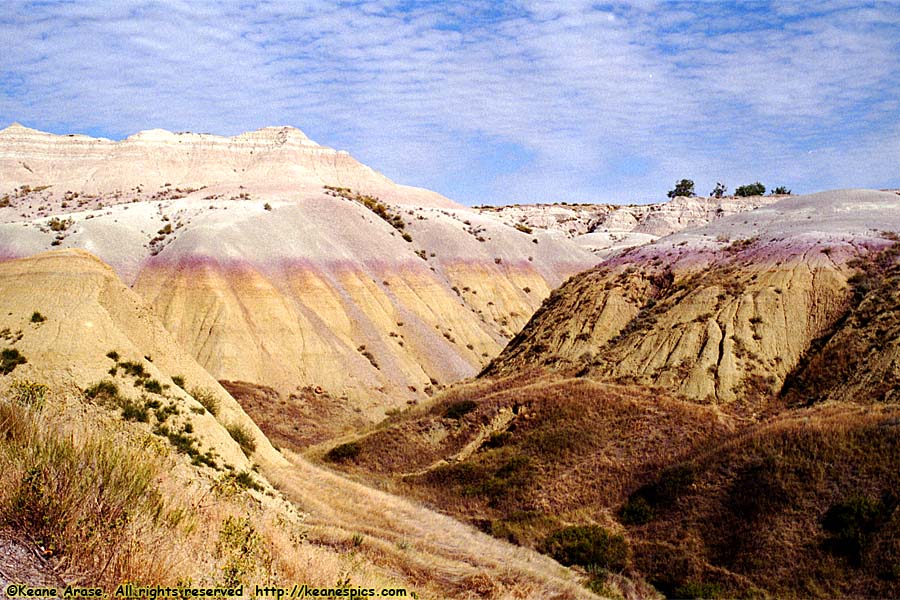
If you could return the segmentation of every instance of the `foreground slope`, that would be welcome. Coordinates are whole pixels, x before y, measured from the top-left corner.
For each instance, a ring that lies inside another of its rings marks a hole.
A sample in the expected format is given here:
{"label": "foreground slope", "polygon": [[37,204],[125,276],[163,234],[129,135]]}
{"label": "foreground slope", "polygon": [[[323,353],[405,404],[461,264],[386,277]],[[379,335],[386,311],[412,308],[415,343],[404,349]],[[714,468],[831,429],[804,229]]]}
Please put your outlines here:
{"label": "foreground slope", "polygon": [[[275,584],[302,582],[321,587],[403,588],[426,597],[468,597],[589,598],[574,574],[551,561],[497,541],[407,502],[365,489],[295,457],[289,461],[276,451],[226,391],[181,348],[137,295],[122,284],[110,268],[81,250],[61,250],[0,264],[2,372],[0,376],[0,539],[9,540],[10,561],[18,550],[38,547],[55,556],[42,575],[113,586],[126,580],[166,585],[188,580],[200,585]],[[379,505],[380,520],[373,519],[369,507]]]}

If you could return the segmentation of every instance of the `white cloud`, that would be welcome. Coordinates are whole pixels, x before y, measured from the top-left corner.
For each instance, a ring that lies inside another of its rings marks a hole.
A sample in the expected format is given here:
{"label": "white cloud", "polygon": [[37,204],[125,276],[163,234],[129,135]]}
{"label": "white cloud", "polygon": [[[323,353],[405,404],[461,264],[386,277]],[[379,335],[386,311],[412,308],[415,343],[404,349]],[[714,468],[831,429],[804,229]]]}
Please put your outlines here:
{"label": "white cloud", "polygon": [[[693,177],[701,191],[726,178],[762,179],[810,190],[854,179],[872,185],[900,185],[890,161],[861,159],[866,151],[889,157],[897,139],[895,126],[900,87],[900,8],[890,3],[867,9],[840,2],[805,11],[780,3],[768,12],[712,3],[633,3],[595,11],[592,2],[525,2],[518,5],[476,2],[422,4],[407,10],[398,2],[384,0],[353,4],[270,1],[251,5],[211,2],[88,2],[48,3],[8,2],[0,19],[0,123],[16,120],[56,131],[101,131],[117,137],[152,127],[233,134],[270,124],[297,125],[319,142],[349,150],[361,160],[404,183],[426,186],[470,202],[568,199],[629,201],[659,199],[677,178]],[[512,171],[500,150],[511,145],[522,149]],[[644,165],[636,175],[621,166],[632,162]],[[841,161],[841,151],[857,159]]]}

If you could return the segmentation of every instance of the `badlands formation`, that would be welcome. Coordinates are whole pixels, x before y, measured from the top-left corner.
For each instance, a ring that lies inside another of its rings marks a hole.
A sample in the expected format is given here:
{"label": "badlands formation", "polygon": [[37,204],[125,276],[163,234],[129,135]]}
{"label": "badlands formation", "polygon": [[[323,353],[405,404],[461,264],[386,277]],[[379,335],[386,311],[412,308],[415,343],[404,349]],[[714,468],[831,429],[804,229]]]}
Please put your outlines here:
{"label": "badlands formation", "polygon": [[427,502],[498,537],[543,550],[563,560],[586,560],[558,551],[550,544],[571,526],[602,527],[608,540],[617,539],[622,552],[602,555],[609,572],[597,578],[630,598],[659,592],[674,598],[747,597],[896,598],[900,592],[900,472],[897,467],[900,445],[900,195],[894,191],[842,190],[788,198],[620,253],[554,290],[531,320],[479,377],[453,387],[433,404],[415,408],[354,439],[352,457],[345,441],[323,455],[349,472]]}
{"label": "badlands formation", "polygon": [[527,325],[488,368],[487,373],[499,374],[537,363],[555,366],[576,366],[588,373],[664,388],[706,402],[752,401],[777,392],[813,342],[831,329],[846,311],[852,290],[847,280],[856,272],[850,262],[891,244],[900,226],[900,195],[890,191],[844,190],[789,198],[745,214],[734,215],[703,227],[670,235],[653,244],[620,254],[555,291]]}
{"label": "badlands formation", "polygon": [[[179,344],[207,371],[238,395],[272,397],[300,420],[319,423],[295,430],[301,441],[313,441],[384,417],[385,413],[424,400],[444,385],[478,373],[518,331],[552,290],[570,276],[596,264],[601,258],[592,253],[647,239],[762,203],[755,201],[687,199],[650,207],[600,207],[476,210],[465,208],[435,193],[396,184],[342,152],[317,145],[296,128],[273,127],[232,137],[153,130],[117,142],[78,135],[58,136],[12,125],[0,134],[0,258],[21,258],[52,249],[82,248],[104,261],[150,306]],[[385,212],[380,216],[358,199],[374,198]],[[321,407],[317,418],[303,407],[311,403]]]}

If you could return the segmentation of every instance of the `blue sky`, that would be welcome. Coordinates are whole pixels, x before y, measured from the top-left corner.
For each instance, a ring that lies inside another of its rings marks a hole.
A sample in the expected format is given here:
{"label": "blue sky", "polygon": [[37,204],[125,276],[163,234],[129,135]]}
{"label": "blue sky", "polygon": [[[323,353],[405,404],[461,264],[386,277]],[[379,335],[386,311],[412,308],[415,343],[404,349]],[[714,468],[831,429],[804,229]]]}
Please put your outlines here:
{"label": "blue sky", "polygon": [[708,193],[719,180],[731,188],[758,180],[804,192],[841,187],[900,187],[900,2],[659,2],[643,0],[628,3],[437,1],[306,2],[290,0],[222,2],[43,1],[5,0],[0,18],[0,128],[14,121],[57,133],[79,132],[119,139],[142,129],[159,128],[231,135],[269,125],[295,125],[319,143],[341,149],[397,181],[430,188],[466,204],[552,201],[659,202],[681,177],[694,179],[699,193]]}

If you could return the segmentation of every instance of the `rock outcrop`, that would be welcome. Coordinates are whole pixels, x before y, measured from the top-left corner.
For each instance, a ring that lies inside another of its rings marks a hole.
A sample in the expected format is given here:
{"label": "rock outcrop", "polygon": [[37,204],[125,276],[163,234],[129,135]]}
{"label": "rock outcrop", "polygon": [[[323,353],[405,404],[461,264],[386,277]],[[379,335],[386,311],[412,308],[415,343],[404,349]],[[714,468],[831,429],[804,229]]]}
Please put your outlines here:
{"label": "rock outcrop", "polygon": [[547,205],[514,205],[499,207],[480,207],[482,211],[492,214],[511,225],[559,232],[585,248],[601,256],[607,256],[629,247],[639,246],[679,231],[703,226],[722,218],[772,204],[785,196],[756,196],[752,197],[678,197],[666,202],[642,205],[584,204],[559,203]]}
{"label": "rock outcrop", "polygon": [[525,323],[546,295],[566,277],[596,264],[597,258],[562,236],[546,231],[525,232],[431,194],[412,193],[340,153],[317,146],[296,129],[272,128],[231,138],[157,131],[140,133],[122,142],[53,136],[14,126],[0,133],[0,153],[10,168],[3,171],[8,189],[0,208],[0,258],[26,257],[53,248],[85,248],[102,259],[151,306],[168,331],[217,379],[272,388],[286,401],[317,385],[341,405],[347,424],[382,418],[386,412],[424,399],[445,384],[477,373]]}
{"label": "rock outcrop", "polygon": [[59,198],[67,191],[90,195],[102,195],[107,206],[116,195],[121,199],[138,198],[167,188],[183,190],[204,188],[206,196],[241,188],[241,193],[259,196],[292,192],[319,192],[323,185],[336,185],[365,190],[370,194],[390,196],[392,203],[425,206],[458,207],[455,203],[432,191],[399,185],[356,160],[346,152],[322,146],[312,141],[301,130],[291,127],[269,127],[231,137],[186,132],[174,133],[158,129],[140,132],[118,142],[81,135],[54,135],[14,124],[0,131],[0,190],[8,190],[26,185],[32,188],[51,185]]}

